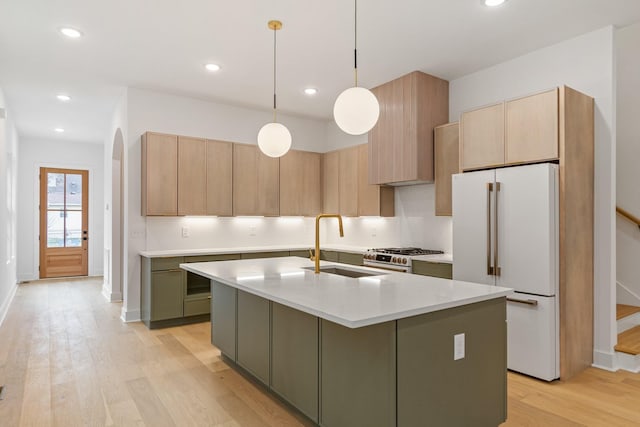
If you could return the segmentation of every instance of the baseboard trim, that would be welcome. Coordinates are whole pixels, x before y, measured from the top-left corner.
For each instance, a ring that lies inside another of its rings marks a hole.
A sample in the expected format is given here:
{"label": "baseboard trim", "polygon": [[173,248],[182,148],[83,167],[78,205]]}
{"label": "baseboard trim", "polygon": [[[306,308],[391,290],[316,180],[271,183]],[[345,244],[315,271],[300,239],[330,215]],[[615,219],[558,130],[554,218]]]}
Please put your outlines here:
{"label": "baseboard trim", "polygon": [[126,323],[132,322],[141,321],[141,315],[140,310],[126,310],[123,306],[121,313],[121,320]]}
{"label": "baseboard trim", "polygon": [[618,368],[634,373],[640,373],[640,356],[636,356],[628,354],[621,352],[616,352],[616,359]]}
{"label": "baseboard trim", "polygon": [[110,292],[108,283],[103,283],[102,292],[101,292],[103,296],[107,301],[111,303],[116,302],[121,302],[123,301],[123,297],[121,293],[120,292],[114,293]]}
{"label": "baseboard trim", "polygon": [[618,370],[615,353],[599,351],[595,350],[593,354],[594,359],[592,365],[593,367],[609,371],[614,372]]}
{"label": "baseboard trim", "polygon": [[4,321],[15,296],[17,291],[18,286],[16,282],[13,286],[4,302],[0,305],[0,326],[2,325]]}

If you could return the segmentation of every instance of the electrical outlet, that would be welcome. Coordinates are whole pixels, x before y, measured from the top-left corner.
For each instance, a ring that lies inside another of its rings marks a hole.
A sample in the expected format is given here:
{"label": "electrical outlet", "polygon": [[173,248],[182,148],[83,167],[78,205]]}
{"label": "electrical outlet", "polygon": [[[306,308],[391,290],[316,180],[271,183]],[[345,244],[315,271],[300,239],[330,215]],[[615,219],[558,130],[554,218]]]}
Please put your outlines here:
{"label": "electrical outlet", "polygon": [[465,335],[463,332],[462,334],[458,334],[454,335],[454,360],[459,360],[464,358],[465,356]]}
{"label": "electrical outlet", "polygon": [[182,227],[182,237],[185,238],[189,237],[189,228],[187,227]]}
{"label": "electrical outlet", "polygon": [[256,227],[254,226],[250,226],[249,229],[249,236],[256,236]]}
{"label": "electrical outlet", "polygon": [[377,235],[377,229],[378,228],[374,227],[372,229],[371,235],[372,237],[376,237]]}

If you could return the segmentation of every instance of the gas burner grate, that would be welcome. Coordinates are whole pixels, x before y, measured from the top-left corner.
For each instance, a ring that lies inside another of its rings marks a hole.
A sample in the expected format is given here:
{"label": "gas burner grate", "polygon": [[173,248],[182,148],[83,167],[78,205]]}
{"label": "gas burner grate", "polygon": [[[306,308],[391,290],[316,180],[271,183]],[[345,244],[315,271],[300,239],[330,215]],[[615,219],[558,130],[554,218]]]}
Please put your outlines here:
{"label": "gas burner grate", "polygon": [[372,249],[371,252],[398,255],[414,256],[421,255],[429,255],[444,254],[444,251],[418,248],[411,247],[409,248],[382,248]]}

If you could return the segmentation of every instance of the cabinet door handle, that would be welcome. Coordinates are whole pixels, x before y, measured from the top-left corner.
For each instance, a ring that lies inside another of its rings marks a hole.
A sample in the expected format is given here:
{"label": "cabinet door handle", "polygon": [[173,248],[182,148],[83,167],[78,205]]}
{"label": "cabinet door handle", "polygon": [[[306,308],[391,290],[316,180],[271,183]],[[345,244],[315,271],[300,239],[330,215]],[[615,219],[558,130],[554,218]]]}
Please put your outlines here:
{"label": "cabinet door handle", "polygon": [[499,231],[498,210],[498,206],[499,194],[501,187],[501,183],[496,181],[495,185],[494,208],[494,276],[501,276],[501,269],[499,266]]}
{"label": "cabinet door handle", "polygon": [[487,216],[487,231],[486,236],[487,246],[486,250],[487,260],[487,275],[493,275],[493,269],[491,263],[491,193],[493,189],[493,183],[487,183],[487,204],[486,202],[487,210],[486,214]]}
{"label": "cabinet door handle", "polygon": [[523,299],[511,298],[507,297],[507,301],[516,303],[534,306],[536,306],[538,305],[538,301],[537,300],[529,299]]}

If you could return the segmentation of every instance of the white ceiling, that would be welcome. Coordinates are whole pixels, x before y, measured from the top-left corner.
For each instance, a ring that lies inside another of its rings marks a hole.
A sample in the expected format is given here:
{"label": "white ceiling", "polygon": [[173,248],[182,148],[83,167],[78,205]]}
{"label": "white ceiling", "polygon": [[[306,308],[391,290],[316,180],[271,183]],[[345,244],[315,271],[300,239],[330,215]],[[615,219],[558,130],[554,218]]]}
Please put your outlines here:
{"label": "white ceiling", "polygon": [[[13,113],[21,137],[102,142],[109,127],[112,109],[126,85],[265,109],[271,108],[273,33],[267,29],[267,20],[280,19],[285,25],[278,35],[278,106],[281,111],[321,119],[331,119],[333,102],[341,90],[353,85],[353,2],[349,0],[190,0],[181,2],[174,0],[0,0],[0,87],[4,91],[9,111]],[[640,20],[640,0],[511,0],[496,9],[485,8],[478,0],[360,0],[358,30],[360,85],[372,87],[416,69],[450,80],[525,53],[611,24],[621,27]],[[56,32],[60,26],[74,26],[85,33],[80,40],[69,40]],[[222,70],[213,75],[202,68],[207,61],[221,64]],[[54,96],[62,91],[74,97],[70,103],[62,104]],[[303,94],[302,90],[310,85],[320,90],[313,99]],[[67,129],[63,135],[52,132],[55,126]]]}

